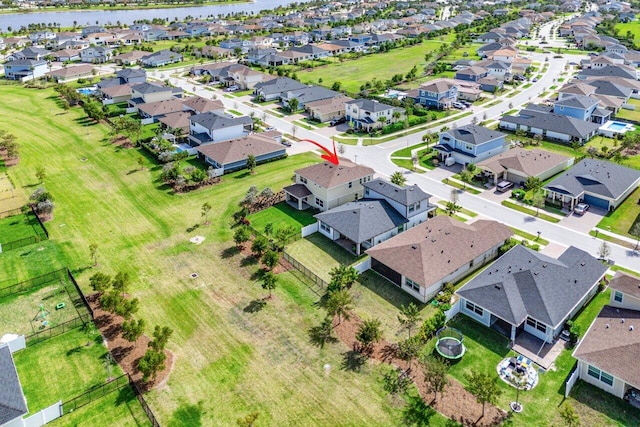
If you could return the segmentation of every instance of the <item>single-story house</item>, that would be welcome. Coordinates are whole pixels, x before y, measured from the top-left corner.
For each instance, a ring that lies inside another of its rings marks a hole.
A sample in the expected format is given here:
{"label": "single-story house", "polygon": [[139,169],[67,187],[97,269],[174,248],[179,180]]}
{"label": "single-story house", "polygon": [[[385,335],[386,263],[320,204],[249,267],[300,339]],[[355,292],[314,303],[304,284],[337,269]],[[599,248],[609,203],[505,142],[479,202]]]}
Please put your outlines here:
{"label": "single-story house", "polygon": [[366,251],[371,257],[371,268],[391,282],[425,304],[437,294],[445,283],[453,283],[497,256],[499,249],[512,234],[510,228],[496,221],[478,220],[471,224],[465,224],[447,216],[437,216]]}
{"label": "single-story house", "polygon": [[165,100],[149,103],[143,103],[138,106],[138,114],[140,115],[142,124],[150,124],[158,121],[160,118],[169,114],[183,111],[183,104],[184,100],[179,98],[175,98],[173,99]]}
{"label": "single-story house", "polygon": [[259,102],[270,101],[279,99],[283,94],[289,91],[305,89],[308,86],[296,80],[286,77],[280,77],[258,83],[254,86],[254,96]]}
{"label": "single-story house", "polygon": [[331,98],[312,102],[310,102],[305,105],[305,109],[311,118],[323,122],[327,122],[331,120],[345,118],[345,103],[352,101],[354,99],[343,95],[342,95]]}
{"label": "single-story house", "polygon": [[70,66],[64,67],[50,72],[50,76],[58,83],[62,83],[71,81],[86,77],[93,77],[93,65],[89,64],[80,64],[82,65]]}
{"label": "single-story house", "polygon": [[117,55],[112,58],[116,64],[121,65],[126,65],[128,66],[137,64],[142,58],[149,55],[149,52],[135,50],[133,51],[127,52]]}
{"label": "single-story house", "polygon": [[613,163],[600,160],[587,158],[581,161],[549,183],[544,188],[547,198],[554,202],[561,202],[564,207],[572,210],[577,203],[584,202],[601,209],[612,211],[622,203],[640,184],[640,171]]}
{"label": "single-story house", "polygon": [[286,147],[281,144],[276,143],[272,138],[265,137],[258,134],[251,134],[241,138],[219,142],[206,144],[197,147],[198,154],[204,156],[205,162],[220,170],[220,174],[235,171],[246,167],[247,157],[252,154],[258,163],[283,157],[286,155]]}
{"label": "single-story house", "polygon": [[597,132],[601,125],[596,123],[591,122],[564,115],[551,113],[540,108],[535,108],[528,106],[516,116],[512,115],[505,115],[500,119],[499,128],[512,131],[521,130],[533,135],[541,135],[546,139],[568,143],[572,141],[576,141],[583,144],[593,137]]}
{"label": "single-story house", "polygon": [[124,85],[118,85],[108,86],[103,88],[99,88],[99,91],[102,96],[102,103],[106,105],[109,104],[125,102],[129,101],[132,97],[131,85],[126,84]]}
{"label": "single-story house", "polygon": [[148,55],[140,58],[140,62],[142,66],[149,67],[158,67],[166,65],[180,62],[183,60],[183,56],[181,54],[168,50],[162,50]]}
{"label": "single-story house", "polygon": [[485,175],[489,176],[495,185],[500,181],[505,180],[517,183],[522,183],[529,177],[536,177],[541,180],[545,180],[557,174],[572,165],[574,158],[536,148],[529,150],[520,147],[516,147],[477,163],[476,166],[483,171]]}
{"label": "single-story house", "polygon": [[18,375],[11,351],[8,345],[4,344],[0,344],[0,382],[2,385],[2,390],[0,393],[0,426],[15,427],[24,425],[22,417],[28,413],[27,404]]}
{"label": "single-story house", "polygon": [[513,342],[520,333],[527,332],[545,342],[552,343],[562,331],[567,320],[571,319],[594,295],[608,268],[588,253],[572,246],[568,248],[556,259],[535,251],[522,245],[516,245],[483,271],[455,292],[459,296],[460,312],[488,327],[492,327],[508,337]]}

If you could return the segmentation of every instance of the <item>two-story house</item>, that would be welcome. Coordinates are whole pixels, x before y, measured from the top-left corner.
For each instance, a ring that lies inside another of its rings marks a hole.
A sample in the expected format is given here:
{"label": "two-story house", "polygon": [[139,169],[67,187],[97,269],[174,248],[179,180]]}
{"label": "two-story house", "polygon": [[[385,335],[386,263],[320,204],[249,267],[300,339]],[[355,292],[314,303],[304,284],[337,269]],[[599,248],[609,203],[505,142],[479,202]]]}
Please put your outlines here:
{"label": "two-story house", "polygon": [[439,109],[447,109],[452,107],[452,103],[456,101],[458,97],[458,88],[456,84],[447,79],[437,79],[435,80],[421,84],[418,90],[418,96],[415,101],[428,108]]}
{"label": "two-story house", "polygon": [[34,80],[43,76],[47,73],[48,69],[47,61],[43,60],[23,59],[19,59],[17,60],[9,61],[3,64],[5,77],[10,80]]}
{"label": "two-story house", "polygon": [[133,85],[131,88],[131,98],[129,101],[129,107],[136,108],[138,104],[156,102],[171,99],[175,97],[182,97],[182,89],[145,82]]}
{"label": "two-story house", "polygon": [[102,46],[91,46],[81,50],[80,53],[81,61],[89,63],[103,63],[107,62],[111,59],[113,55],[113,51],[111,48]]}
{"label": "two-story house", "polygon": [[320,233],[350,250],[357,255],[361,254],[363,250],[369,249],[409,229],[427,220],[429,212],[435,210],[436,206],[429,203],[430,195],[421,190],[417,185],[402,187],[380,179],[367,182],[363,182],[364,192],[364,198],[344,204],[315,215]]}
{"label": "two-story house", "polygon": [[565,97],[561,100],[556,101],[554,104],[553,113],[572,117],[586,121],[591,121],[591,117],[594,111],[598,108],[599,102],[597,98],[581,95],[576,95],[571,97]]}
{"label": "two-story house", "polygon": [[397,121],[403,118],[405,114],[403,109],[376,101],[362,98],[351,101],[345,103],[345,112],[347,122],[353,123],[354,128],[369,131],[386,126],[386,125]]}
{"label": "two-story house", "polygon": [[473,66],[466,68],[457,71],[454,78],[460,80],[476,82],[481,79],[488,75],[488,70],[483,67]]}
{"label": "two-story house", "polygon": [[[467,125],[462,127],[441,132],[439,142],[434,148],[438,152],[440,160],[449,165],[456,163],[464,165],[472,163],[476,163],[501,153],[506,149],[508,145],[505,140],[506,134],[482,126],[474,125]],[[455,161],[447,160],[451,158]]]}
{"label": "two-story house", "polygon": [[622,272],[617,272],[609,284],[611,295],[609,304],[603,307],[574,351],[572,356],[578,360],[577,371],[580,379],[601,389],[619,398],[627,400],[636,408],[640,407],[640,364],[636,361],[640,352],[640,279]]}
{"label": "two-story house", "polygon": [[362,199],[364,192],[363,183],[371,181],[374,173],[374,169],[364,166],[355,164],[345,159],[340,159],[340,164],[336,165],[329,162],[320,163],[300,169],[295,171],[295,183],[284,188],[285,200],[296,209],[303,210],[312,207],[324,211],[354,200]]}
{"label": "two-story house", "polygon": [[253,125],[253,120],[248,116],[242,116],[238,117],[225,115],[210,111],[205,113],[193,115],[189,118],[190,122],[189,127],[189,137],[188,141],[191,146],[199,146],[203,144],[214,143],[231,139],[244,137],[251,132]]}

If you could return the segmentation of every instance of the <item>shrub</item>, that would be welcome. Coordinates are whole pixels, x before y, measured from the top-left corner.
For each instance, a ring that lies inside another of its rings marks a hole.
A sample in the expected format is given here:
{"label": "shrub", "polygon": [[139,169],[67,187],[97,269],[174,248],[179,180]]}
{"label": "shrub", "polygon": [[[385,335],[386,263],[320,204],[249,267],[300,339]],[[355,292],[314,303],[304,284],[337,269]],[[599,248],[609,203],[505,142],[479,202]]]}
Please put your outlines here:
{"label": "shrub", "polygon": [[512,190],[512,197],[518,200],[523,200],[526,194],[526,191],[522,189],[516,189]]}
{"label": "shrub", "polygon": [[580,325],[576,324],[573,324],[570,328],[569,330],[570,334],[570,343],[575,345],[578,341],[580,336],[581,330]]}

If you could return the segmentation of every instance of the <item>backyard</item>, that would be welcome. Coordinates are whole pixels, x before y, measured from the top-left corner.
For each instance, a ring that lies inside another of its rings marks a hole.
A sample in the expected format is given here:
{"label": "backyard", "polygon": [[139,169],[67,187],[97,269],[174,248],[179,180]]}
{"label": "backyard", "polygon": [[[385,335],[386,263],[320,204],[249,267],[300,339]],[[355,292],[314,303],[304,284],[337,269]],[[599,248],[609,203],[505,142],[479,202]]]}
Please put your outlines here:
{"label": "backyard", "polygon": [[299,233],[302,228],[316,222],[316,219],[312,216],[319,211],[313,209],[309,209],[302,211],[295,209],[285,202],[283,202],[266,209],[252,214],[247,217],[254,229],[260,232],[263,232],[267,224],[271,224],[275,228],[281,228],[291,226]]}
{"label": "backyard", "polygon": [[0,245],[19,240],[37,236],[43,234],[42,228],[34,214],[20,214],[1,219],[0,220]]}
{"label": "backyard", "polygon": [[[0,279],[7,285],[65,265],[71,268],[86,293],[90,293],[87,279],[98,270],[110,274],[120,270],[131,273],[131,295],[140,299],[139,317],[147,320],[147,335],[154,325],[168,325],[175,331],[167,346],[176,360],[167,382],[149,393],[146,398],[163,425],[180,420],[185,411],[202,406],[199,418],[202,424],[234,424],[238,418],[257,411],[260,425],[337,425],[347,420],[354,425],[393,425],[401,415],[403,409],[386,397],[380,378],[380,367],[374,365],[359,373],[340,369],[346,347],[336,342],[319,349],[309,342],[308,329],[319,324],[325,313],[316,306],[319,297],[291,273],[281,273],[274,296],[260,312],[251,312],[252,302],[265,297],[255,271],[259,268],[233,249],[231,220],[249,186],[270,186],[275,192],[290,184],[291,173],[318,160],[317,155],[305,154],[258,166],[254,176],[243,171],[225,176],[220,184],[177,196],[160,181],[161,166],[152,165],[142,170],[137,166],[138,150],[116,148],[106,140],[110,128],[100,124],[82,126],[84,115],[78,107],[66,112],[56,104],[53,90],[30,90],[15,86],[3,86],[0,108],[0,127],[16,134],[21,147],[21,163],[8,171],[20,192],[30,194],[35,168],[47,164],[46,188],[57,201],[53,220],[47,224],[52,239],[0,255],[0,270],[7,274]],[[87,368],[87,382],[92,385],[106,375],[104,368]],[[206,201],[212,205],[208,225],[204,225],[200,207]],[[98,244],[98,266],[93,268],[88,245]],[[363,286],[361,300],[377,301],[375,292]],[[57,360],[54,352],[32,357],[39,363]],[[65,386],[67,379],[51,375],[52,388]],[[205,241],[199,246],[189,243],[190,237],[203,236]],[[322,368],[326,363],[336,368],[327,376]],[[66,352],[79,344],[69,343]],[[101,346],[95,345],[86,353],[95,351]],[[24,382],[36,384],[28,377]]]}

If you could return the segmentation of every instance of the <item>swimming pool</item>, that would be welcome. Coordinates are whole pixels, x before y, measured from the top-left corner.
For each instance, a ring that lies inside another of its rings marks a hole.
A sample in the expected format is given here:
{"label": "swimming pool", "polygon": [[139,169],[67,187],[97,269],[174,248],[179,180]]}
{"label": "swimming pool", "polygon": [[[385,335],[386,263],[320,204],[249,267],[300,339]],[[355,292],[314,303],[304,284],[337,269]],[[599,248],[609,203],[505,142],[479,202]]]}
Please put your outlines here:
{"label": "swimming pool", "polygon": [[615,134],[623,134],[627,132],[627,131],[631,131],[635,130],[635,126],[627,123],[616,121],[608,121],[598,129],[598,133],[605,136],[610,137],[614,137]]}
{"label": "swimming pool", "polygon": [[83,95],[87,96],[94,95],[96,91],[97,88],[94,86],[90,87],[86,87],[77,89],[77,92]]}

